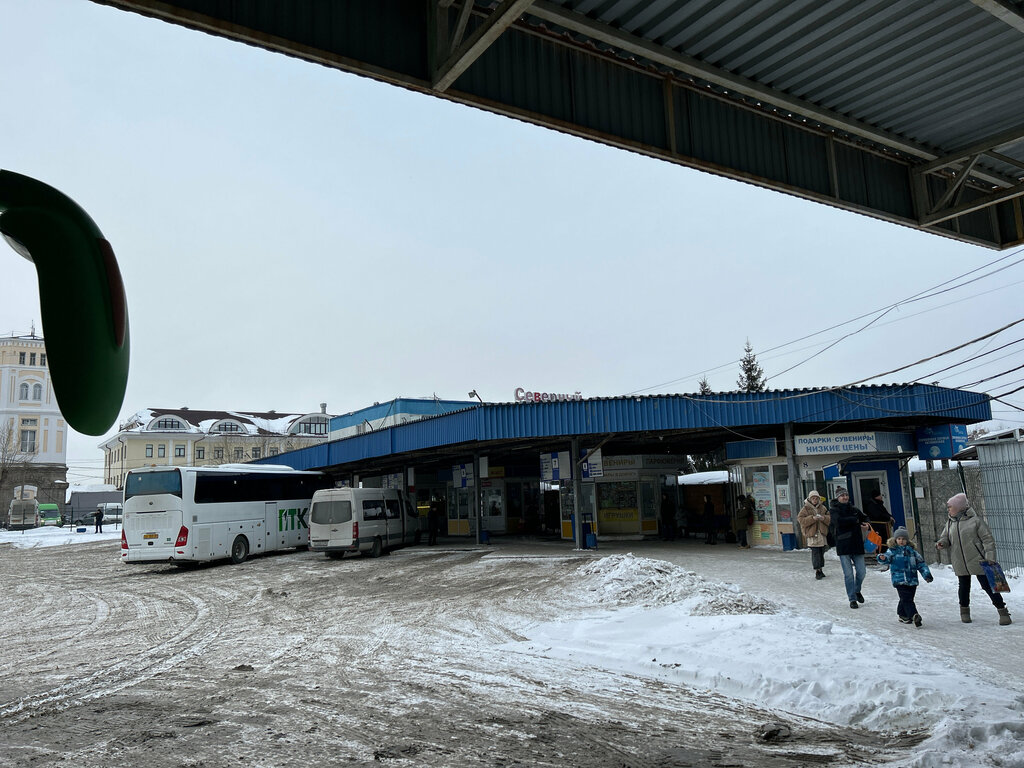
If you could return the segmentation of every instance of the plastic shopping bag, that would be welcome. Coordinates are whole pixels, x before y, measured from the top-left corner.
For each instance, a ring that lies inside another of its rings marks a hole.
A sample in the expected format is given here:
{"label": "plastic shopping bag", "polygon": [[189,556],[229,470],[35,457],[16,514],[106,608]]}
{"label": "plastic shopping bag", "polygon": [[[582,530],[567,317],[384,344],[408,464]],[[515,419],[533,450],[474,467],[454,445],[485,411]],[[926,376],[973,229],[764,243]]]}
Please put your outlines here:
{"label": "plastic shopping bag", "polygon": [[865,553],[872,553],[876,552],[880,549],[882,541],[880,536],[875,530],[871,530],[866,533],[864,544]]}
{"label": "plastic shopping bag", "polygon": [[980,563],[988,580],[993,592],[1010,592],[1010,587],[1000,565],[994,561],[988,561],[982,560]]}

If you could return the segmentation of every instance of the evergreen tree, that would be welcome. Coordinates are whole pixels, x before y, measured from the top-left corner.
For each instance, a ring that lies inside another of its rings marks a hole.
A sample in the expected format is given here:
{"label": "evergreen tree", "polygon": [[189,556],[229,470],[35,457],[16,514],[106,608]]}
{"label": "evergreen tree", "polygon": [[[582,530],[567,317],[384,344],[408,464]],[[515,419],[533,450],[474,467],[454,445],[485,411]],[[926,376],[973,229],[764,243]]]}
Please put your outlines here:
{"label": "evergreen tree", "polygon": [[745,347],[745,353],[740,362],[740,375],[737,380],[737,388],[743,392],[764,392],[767,388],[767,382],[762,367],[758,364],[751,344],[748,337]]}
{"label": "evergreen tree", "polygon": [[705,375],[699,382],[699,394],[705,395],[706,394],[712,394],[713,391]]}

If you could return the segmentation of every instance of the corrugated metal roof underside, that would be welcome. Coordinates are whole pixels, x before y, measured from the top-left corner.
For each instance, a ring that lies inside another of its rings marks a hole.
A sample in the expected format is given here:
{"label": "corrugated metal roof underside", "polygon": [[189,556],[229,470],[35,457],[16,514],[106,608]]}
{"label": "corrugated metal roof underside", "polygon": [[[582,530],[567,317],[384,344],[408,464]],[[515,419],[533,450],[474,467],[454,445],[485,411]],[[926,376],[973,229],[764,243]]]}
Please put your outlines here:
{"label": "corrugated metal roof underside", "polygon": [[[442,94],[432,89],[431,73],[447,52],[432,44],[435,4],[427,0],[292,0],[288,4],[243,0],[93,0],[114,5],[519,118],[667,160],[907,225],[994,247],[1006,247],[1024,241],[1021,199],[992,202],[993,207],[943,220],[926,219],[951,182],[945,171],[927,174],[923,199],[914,206],[913,166],[1007,130],[1024,128],[1024,79],[1018,76],[1024,53],[1024,34],[968,0],[599,0],[537,0],[517,22],[505,30]],[[958,203],[966,205],[997,185],[1012,186],[1024,177],[1024,139],[1000,147],[1002,158],[984,154],[972,174],[982,186],[963,190]],[[497,3],[479,0],[466,34],[486,23]],[[447,8],[447,23],[454,28],[460,9],[458,2]],[[756,87],[750,93],[724,84],[737,79]],[[582,25],[574,32],[558,26],[572,21]]]}
{"label": "corrugated metal roof underside", "polygon": [[546,438],[669,431],[733,429],[760,425],[807,424],[829,424],[841,431],[843,423],[918,418],[923,422],[977,423],[992,418],[988,395],[918,384],[814,390],[786,390],[757,393],[728,393],[609,398],[566,402],[523,404],[492,404],[401,425],[266,459],[265,463],[286,463],[297,468],[328,467],[440,448],[536,438]]}
{"label": "corrugated metal roof underside", "polygon": [[[1009,129],[1022,128],[1024,34],[967,0],[722,0],[615,0],[554,0],[551,4],[777,90],[929,146],[948,150],[971,144]],[[1023,142],[1009,155],[1024,160]]]}

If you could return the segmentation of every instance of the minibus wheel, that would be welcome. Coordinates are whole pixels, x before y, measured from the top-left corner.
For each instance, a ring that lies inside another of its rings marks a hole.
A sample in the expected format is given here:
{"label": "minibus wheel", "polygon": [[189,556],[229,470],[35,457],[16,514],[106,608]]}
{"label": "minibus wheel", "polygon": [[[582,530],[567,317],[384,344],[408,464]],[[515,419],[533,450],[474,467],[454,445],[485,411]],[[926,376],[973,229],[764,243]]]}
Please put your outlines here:
{"label": "minibus wheel", "polygon": [[383,549],[381,540],[379,537],[375,537],[373,542],[371,551],[369,556],[376,558],[381,556]]}
{"label": "minibus wheel", "polygon": [[247,557],[249,549],[247,539],[243,536],[239,535],[234,540],[231,549],[230,557],[232,564],[239,564],[245,561]]}

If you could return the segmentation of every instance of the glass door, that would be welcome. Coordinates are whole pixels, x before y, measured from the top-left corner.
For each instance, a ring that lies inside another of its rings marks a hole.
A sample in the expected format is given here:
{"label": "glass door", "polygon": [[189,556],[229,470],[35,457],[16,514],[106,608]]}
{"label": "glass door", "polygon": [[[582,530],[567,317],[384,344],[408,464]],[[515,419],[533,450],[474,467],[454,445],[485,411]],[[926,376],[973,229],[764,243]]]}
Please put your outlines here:
{"label": "glass door", "polygon": [[482,498],[482,529],[491,533],[505,533],[507,529],[507,523],[503,482],[499,480],[487,480],[482,482],[481,494]]}

